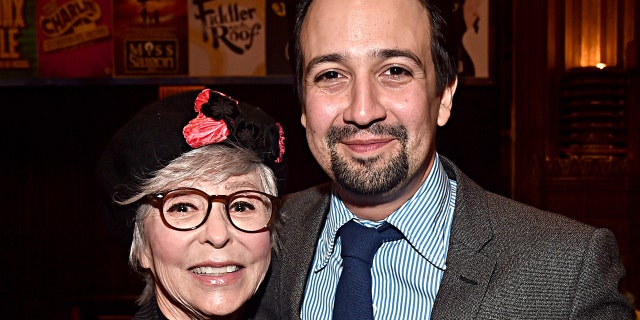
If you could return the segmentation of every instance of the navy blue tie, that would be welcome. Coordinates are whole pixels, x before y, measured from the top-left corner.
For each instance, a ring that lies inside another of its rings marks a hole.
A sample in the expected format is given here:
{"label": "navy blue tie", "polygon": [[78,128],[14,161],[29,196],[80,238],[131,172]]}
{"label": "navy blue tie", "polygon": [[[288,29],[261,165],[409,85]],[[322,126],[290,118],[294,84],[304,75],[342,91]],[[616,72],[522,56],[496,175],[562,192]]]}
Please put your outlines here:
{"label": "navy blue tie", "polygon": [[333,314],[333,320],[373,320],[372,289],[371,267],[374,255],[382,243],[402,239],[403,235],[391,225],[385,222],[376,229],[365,227],[352,220],[341,227],[338,233],[341,239],[341,255],[343,259],[343,267],[336,290]]}

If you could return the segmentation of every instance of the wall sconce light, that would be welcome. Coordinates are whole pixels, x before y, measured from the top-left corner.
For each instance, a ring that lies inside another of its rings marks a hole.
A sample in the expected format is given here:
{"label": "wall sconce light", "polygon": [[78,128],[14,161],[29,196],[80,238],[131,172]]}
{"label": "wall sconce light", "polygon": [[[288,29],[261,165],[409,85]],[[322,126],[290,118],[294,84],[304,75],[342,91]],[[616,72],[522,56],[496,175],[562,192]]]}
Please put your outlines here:
{"label": "wall sconce light", "polygon": [[627,43],[633,40],[633,29],[626,25],[634,25],[624,21],[633,21],[632,9],[633,5],[632,0],[566,0],[564,9],[565,37],[565,70],[580,67],[596,67],[601,69],[605,66],[615,66],[622,67],[624,48]]}

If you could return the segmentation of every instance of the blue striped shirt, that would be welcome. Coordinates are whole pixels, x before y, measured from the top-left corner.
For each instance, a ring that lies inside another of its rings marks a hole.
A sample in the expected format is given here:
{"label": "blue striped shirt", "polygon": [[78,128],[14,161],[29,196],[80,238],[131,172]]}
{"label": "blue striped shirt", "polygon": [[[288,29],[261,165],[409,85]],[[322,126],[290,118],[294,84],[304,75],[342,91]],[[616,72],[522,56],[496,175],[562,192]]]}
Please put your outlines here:
{"label": "blue striped shirt", "polygon": [[[449,180],[436,154],[433,169],[415,194],[385,220],[397,228],[406,236],[402,240],[384,243],[377,252],[374,258],[372,268],[372,284],[374,316],[375,320],[388,319],[428,319],[446,266],[445,262],[447,253],[456,195],[456,181]],[[331,319],[335,292],[342,267],[340,238],[336,238],[336,233],[341,226],[348,221],[354,219],[367,226],[374,227],[382,222],[365,221],[357,218],[348,210],[339,198],[333,194],[327,220],[320,236],[310,274],[308,280],[301,312],[302,319],[307,320]]]}

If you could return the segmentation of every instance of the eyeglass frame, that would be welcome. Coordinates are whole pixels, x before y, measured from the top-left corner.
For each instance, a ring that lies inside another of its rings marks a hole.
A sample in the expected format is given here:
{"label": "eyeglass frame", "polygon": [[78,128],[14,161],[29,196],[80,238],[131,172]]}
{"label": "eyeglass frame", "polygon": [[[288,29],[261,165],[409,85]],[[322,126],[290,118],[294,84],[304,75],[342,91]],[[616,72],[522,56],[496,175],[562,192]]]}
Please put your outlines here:
{"label": "eyeglass frame", "polygon": [[[245,233],[257,233],[267,231],[279,213],[280,198],[276,196],[257,190],[240,190],[227,195],[221,195],[209,194],[197,188],[185,187],[181,187],[149,194],[144,197],[148,204],[160,211],[160,215],[163,222],[168,228],[179,231],[191,231],[197,229],[206,223],[213,207],[213,202],[223,203],[225,210],[227,219],[234,228]],[[164,203],[167,195],[177,191],[187,191],[202,195],[208,202],[207,212],[200,223],[193,227],[185,228],[179,228],[172,225],[166,220],[164,210]],[[271,214],[265,226],[257,230],[251,231],[240,228],[234,223],[229,210],[229,204],[228,200],[239,194],[247,192],[256,193],[267,197],[271,202]]]}

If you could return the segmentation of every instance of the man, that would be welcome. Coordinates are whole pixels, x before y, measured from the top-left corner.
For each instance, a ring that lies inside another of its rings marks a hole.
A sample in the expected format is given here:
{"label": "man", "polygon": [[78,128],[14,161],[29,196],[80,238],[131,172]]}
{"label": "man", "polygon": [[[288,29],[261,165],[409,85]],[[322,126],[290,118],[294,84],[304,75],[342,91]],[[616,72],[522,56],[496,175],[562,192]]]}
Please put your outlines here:
{"label": "man", "polygon": [[[483,190],[466,176],[450,161],[436,152],[435,141],[436,127],[445,125],[449,118],[457,85],[455,40],[450,31],[451,15],[450,0],[306,0],[297,5],[294,29],[294,44],[298,93],[302,106],[302,120],[311,152],[333,182],[288,196],[281,211],[285,220],[282,249],[274,261],[262,307],[284,319],[339,319],[346,312],[356,310],[355,301],[360,293],[369,294],[370,311],[353,314],[344,318],[360,319],[632,319],[632,307],[616,288],[624,274],[614,237],[610,231],[591,227],[558,215],[539,210]],[[370,264],[371,289],[341,284],[348,259],[341,256],[346,249],[349,220],[371,228],[383,225],[401,233],[401,240],[383,240]]]}

